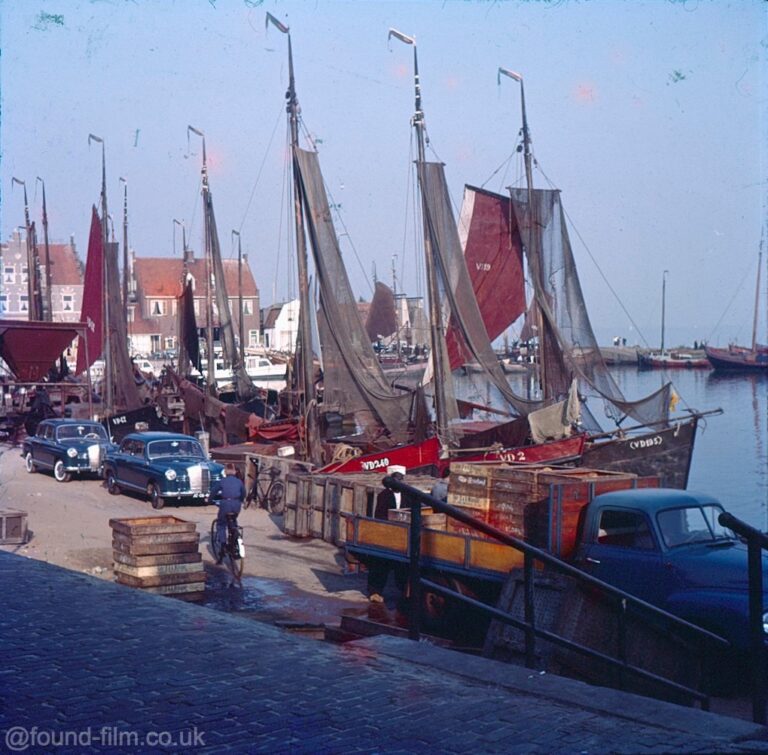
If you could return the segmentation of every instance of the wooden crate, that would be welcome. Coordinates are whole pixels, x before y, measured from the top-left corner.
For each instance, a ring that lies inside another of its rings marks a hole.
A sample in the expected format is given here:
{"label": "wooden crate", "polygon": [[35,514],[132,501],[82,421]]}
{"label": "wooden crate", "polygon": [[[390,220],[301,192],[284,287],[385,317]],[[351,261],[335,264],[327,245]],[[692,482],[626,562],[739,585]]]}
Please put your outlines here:
{"label": "wooden crate", "polygon": [[[447,515],[442,513],[435,513],[430,507],[423,507],[421,512],[422,516],[422,527],[437,530],[446,530],[447,522]],[[392,509],[388,511],[388,520],[410,523],[411,519],[411,512],[409,508],[403,508],[399,509]]]}
{"label": "wooden crate", "polygon": [[27,538],[27,513],[17,510],[5,509],[0,511],[0,544],[22,544],[26,542]]}

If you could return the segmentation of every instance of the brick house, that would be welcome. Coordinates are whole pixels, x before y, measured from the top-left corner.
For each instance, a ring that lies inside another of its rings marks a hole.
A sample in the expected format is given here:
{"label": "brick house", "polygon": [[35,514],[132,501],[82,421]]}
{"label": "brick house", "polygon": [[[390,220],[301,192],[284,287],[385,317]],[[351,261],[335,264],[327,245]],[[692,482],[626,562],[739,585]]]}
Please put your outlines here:
{"label": "brick house", "polygon": [[[74,240],[70,239],[69,243],[49,243],[49,255],[51,270],[51,289],[52,321],[57,322],[78,322],[80,318],[83,292],[83,266],[77,254]],[[14,320],[27,320],[29,311],[26,237],[17,229],[13,233],[9,243],[0,245],[0,269],[2,273],[0,280],[0,318]],[[46,279],[45,248],[43,243],[38,242],[38,252],[41,268],[41,278],[44,284]]]}
{"label": "brick house", "polygon": [[[181,292],[184,261],[180,258],[158,257],[134,257],[133,262],[133,288],[136,294],[135,302],[129,303],[128,326],[130,349],[133,354],[151,354],[177,348],[177,298]],[[259,292],[248,263],[247,256],[243,254],[242,285],[244,334],[247,348],[260,345],[260,303]],[[206,327],[205,277],[206,269],[205,259],[196,259],[189,249],[186,254],[188,269],[194,280],[195,295],[194,304],[197,324],[200,329]],[[239,335],[238,260],[226,258],[223,262],[226,287],[231,311],[235,338]],[[217,314],[214,300],[214,317]]]}

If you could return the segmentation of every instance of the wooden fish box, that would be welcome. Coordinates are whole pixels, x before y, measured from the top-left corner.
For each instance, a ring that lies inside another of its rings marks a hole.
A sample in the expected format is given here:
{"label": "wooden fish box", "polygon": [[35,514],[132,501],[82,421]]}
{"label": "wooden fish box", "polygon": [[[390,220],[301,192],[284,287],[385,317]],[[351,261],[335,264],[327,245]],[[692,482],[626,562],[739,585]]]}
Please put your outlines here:
{"label": "wooden fish box", "polygon": [[[447,515],[442,513],[436,513],[429,507],[422,507],[421,515],[422,527],[438,530],[446,530]],[[402,508],[398,509],[390,509],[388,512],[388,520],[410,523],[411,519],[411,512],[409,508]]]}
{"label": "wooden fish box", "polygon": [[171,516],[156,516],[127,519],[111,519],[109,523],[113,531],[113,557],[115,578],[118,583],[155,592],[182,597],[186,600],[201,599],[205,588],[205,573],[199,548],[199,534],[196,530],[196,524]]}
{"label": "wooden fish box", "polygon": [[24,544],[27,539],[27,513],[16,510],[6,509],[0,511],[0,544]]}

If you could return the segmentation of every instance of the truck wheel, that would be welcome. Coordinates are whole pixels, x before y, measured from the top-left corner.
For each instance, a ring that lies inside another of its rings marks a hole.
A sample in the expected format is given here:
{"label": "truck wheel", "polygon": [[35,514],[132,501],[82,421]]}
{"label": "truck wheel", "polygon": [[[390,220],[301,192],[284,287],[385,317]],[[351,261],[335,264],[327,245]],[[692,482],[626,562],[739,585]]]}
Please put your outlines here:
{"label": "truck wheel", "polygon": [[158,487],[155,483],[150,483],[147,488],[147,495],[150,497],[153,508],[158,510],[163,508],[165,504],[165,500],[160,494]]}
{"label": "truck wheel", "polygon": [[63,460],[57,460],[54,465],[53,472],[55,479],[59,482],[65,483],[71,480],[71,474],[65,470]]}
{"label": "truck wheel", "polygon": [[34,463],[33,457],[31,452],[28,452],[25,456],[25,468],[28,473],[33,473],[37,471],[36,467]]}

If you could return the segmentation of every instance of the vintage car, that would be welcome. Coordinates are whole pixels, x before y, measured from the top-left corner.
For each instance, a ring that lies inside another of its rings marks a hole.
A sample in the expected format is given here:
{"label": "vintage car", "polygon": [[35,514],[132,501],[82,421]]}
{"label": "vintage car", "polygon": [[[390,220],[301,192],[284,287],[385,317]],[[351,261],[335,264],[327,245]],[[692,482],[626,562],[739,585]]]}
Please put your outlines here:
{"label": "vintage car", "polygon": [[43,420],[38,424],[35,434],[23,440],[22,453],[27,471],[31,473],[41,469],[50,469],[58,482],[68,482],[73,474],[94,473],[100,474],[106,454],[113,447],[103,425],[95,421],[56,418]]}
{"label": "vintage car", "polygon": [[162,509],[167,499],[179,499],[186,498],[207,501],[210,491],[211,483],[222,478],[224,466],[208,460],[205,452],[196,438],[186,435],[168,432],[147,431],[132,433],[124,437],[119,447],[114,449],[108,454],[104,464],[104,475],[109,493],[116,495],[123,489],[145,494],[150,498],[153,508]]}

